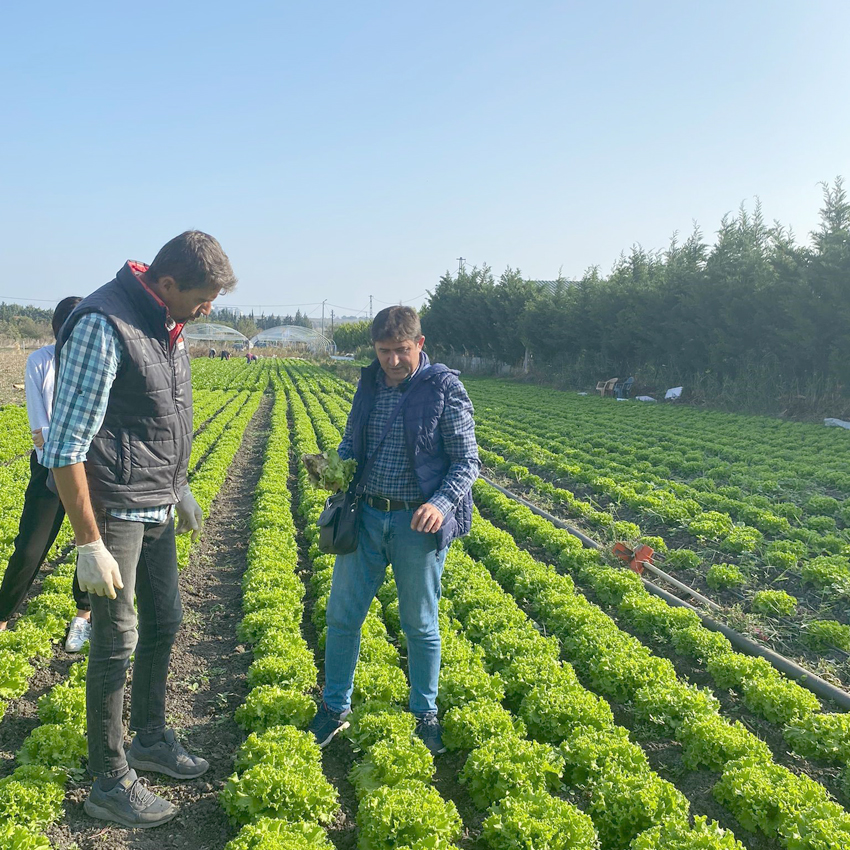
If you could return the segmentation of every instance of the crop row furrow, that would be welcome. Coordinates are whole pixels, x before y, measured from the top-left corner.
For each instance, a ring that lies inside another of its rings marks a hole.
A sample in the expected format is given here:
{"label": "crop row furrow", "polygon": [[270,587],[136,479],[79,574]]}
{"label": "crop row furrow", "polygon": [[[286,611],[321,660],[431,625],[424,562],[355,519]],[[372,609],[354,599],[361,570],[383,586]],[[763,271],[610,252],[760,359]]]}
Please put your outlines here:
{"label": "crop row furrow", "polygon": [[[540,622],[559,637],[567,658],[593,690],[621,703],[629,703],[639,719],[661,728],[682,744],[686,763],[724,772],[713,793],[747,829],[757,829],[793,848],[838,847],[850,840],[850,818],[817,781],[794,774],[774,762],[769,748],[741,725],[724,720],[713,695],[679,680],[670,662],[654,655],[643,643],[621,631],[603,611],[576,593],[573,581],[520,550],[513,536],[541,547],[564,568],[591,584],[601,600],[615,604],[631,622],[669,638],[679,651],[702,658],[719,686],[742,689],[747,706],[777,722],[789,722],[792,728],[821,710],[818,701],[807,691],[781,677],[767,662],[734,653],[725,638],[705,629],[690,611],[671,608],[648,595],[634,574],[601,565],[594,553],[582,550],[575,539],[483,484],[475,485],[476,501],[510,530],[504,532],[478,519],[464,546],[478,556],[508,590],[528,602]],[[797,844],[800,832],[807,837]]]}

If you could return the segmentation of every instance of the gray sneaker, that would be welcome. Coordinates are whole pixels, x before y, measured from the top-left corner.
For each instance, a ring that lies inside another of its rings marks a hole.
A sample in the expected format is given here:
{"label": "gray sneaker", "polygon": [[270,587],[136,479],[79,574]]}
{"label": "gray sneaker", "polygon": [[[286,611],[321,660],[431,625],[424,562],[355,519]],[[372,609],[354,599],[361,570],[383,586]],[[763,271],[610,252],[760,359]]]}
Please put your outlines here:
{"label": "gray sneaker", "polygon": [[129,828],[147,828],[159,826],[173,819],[178,811],[172,803],[150,791],[137,776],[134,770],[130,769],[121,779],[116,786],[107,792],[102,791],[96,779],[89,796],[84,805],[84,810],[90,817],[102,820],[115,822]]}
{"label": "gray sneaker", "polygon": [[309,731],[313,733],[319,747],[323,748],[329,744],[336,734],[349,727],[349,721],[345,719],[350,711],[338,713],[332,711],[323,701],[320,705],[314,718],[309,727]]}
{"label": "gray sneaker", "polygon": [[145,748],[139,743],[138,738],[134,739],[126,755],[129,766],[135,769],[155,772],[179,779],[190,779],[198,777],[208,770],[210,764],[202,757],[190,755],[176,740],[172,729],[165,729],[164,740]]}
{"label": "gray sneaker", "polygon": [[436,712],[423,714],[417,717],[417,723],[415,729],[415,733],[425,744],[433,755],[444,754],[447,750],[443,743],[441,726],[437,718]]}

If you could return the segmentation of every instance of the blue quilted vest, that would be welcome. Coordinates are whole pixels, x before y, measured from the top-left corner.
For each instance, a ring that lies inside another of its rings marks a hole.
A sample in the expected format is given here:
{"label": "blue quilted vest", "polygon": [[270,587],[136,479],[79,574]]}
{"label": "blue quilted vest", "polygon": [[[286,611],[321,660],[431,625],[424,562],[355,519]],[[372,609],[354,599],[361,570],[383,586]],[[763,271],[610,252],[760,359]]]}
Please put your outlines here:
{"label": "blue quilted vest", "polygon": [[[430,367],[427,373],[410,388],[411,393],[401,410],[408,459],[426,501],[439,489],[450,467],[450,459],[444,447],[438,425],[442,414],[448,389],[458,380],[458,373],[442,364],[430,365],[427,355],[421,352],[419,369]],[[380,366],[378,359],[361,370],[361,378],[353,400],[350,415],[353,439],[353,452],[359,469],[363,469],[366,459],[366,437],[368,421],[375,403],[376,381]],[[468,534],[471,528],[473,503],[471,489],[459,501],[445,518],[440,529],[436,534],[438,550],[448,546],[455,538]]]}

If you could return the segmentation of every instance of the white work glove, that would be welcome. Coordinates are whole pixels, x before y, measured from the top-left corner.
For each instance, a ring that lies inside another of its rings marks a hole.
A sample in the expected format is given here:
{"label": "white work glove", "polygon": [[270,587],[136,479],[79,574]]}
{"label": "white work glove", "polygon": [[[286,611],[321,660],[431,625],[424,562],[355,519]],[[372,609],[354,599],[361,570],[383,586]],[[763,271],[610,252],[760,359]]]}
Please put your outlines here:
{"label": "white work glove", "polygon": [[204,519],[203,511],[187,486],[183,491],[175,508],[177,519],[175,534],[192,533],[191,539],[193,543],[198,539]]}
{"label": "white work glove", "polygon": [[77,546],[77,577],[80,588],[85,592],[93,593],[99,596],[106,596],[112,599],[116,598],[115,588],[123,589],[123,585],[118,564],[101,539],[94,542]]}

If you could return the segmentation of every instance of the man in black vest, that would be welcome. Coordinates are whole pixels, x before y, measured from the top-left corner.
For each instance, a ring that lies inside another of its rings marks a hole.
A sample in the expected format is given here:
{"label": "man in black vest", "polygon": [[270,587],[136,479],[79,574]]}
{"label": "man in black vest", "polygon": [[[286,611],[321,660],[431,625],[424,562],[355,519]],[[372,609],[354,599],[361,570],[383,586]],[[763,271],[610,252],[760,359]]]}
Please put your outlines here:
{"label": "man in black vest", "polygon": [[[84,299],[65,322],[56,344],[58,367],[54,413],[43,462],[51,470],[76,537],[78,581],[89,594],[92,608],[92,632],[87,679],[88,768],[96,779],[84,809],[90,816],[132,827],[153,827],[169,821],[178,812],[171,803],[147,790],[138,780],[135,769],[150,770],[177,778],[196,778],[210,766],[204,759],[187,754],[165,722],[165,694],[171,649],[182,618],[174,533],[199,534],[203,513],[188,488],[187,469],[192,440],[192,401],[190,363],[182,333],[185,322],[210,313],[212,300],[237,284],[227,257],[216,239],[198,231],[188,231],[166,243],[149,266],[128,261],[113,280]],[[127,668],[135,649],[130,725],[136,734],[129,752],[124,753],[123,698]],[[138,631],[134,596],[138,605]]]}

